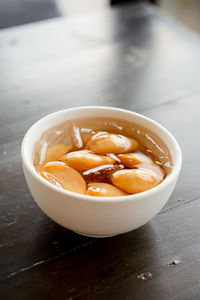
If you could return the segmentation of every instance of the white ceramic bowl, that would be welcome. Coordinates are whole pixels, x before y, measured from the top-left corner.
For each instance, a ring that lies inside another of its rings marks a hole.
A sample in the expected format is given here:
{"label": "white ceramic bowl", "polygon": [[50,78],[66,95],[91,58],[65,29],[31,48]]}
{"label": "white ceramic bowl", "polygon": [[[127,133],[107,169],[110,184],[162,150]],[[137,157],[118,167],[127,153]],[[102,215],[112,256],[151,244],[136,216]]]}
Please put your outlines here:
{"label": "white ceramic bowl", "polygon": [[[92,107],[79,107],[63,110],[49,115],[36,122],[27,132],[22,143],[22,160],[25,177],[32,195],[35,200],[44,213],[56,222],[61,225],[80,234],[95,237],[103,237],[112,236],[130,231],[143,225],[153,218],[162,208],[170,197],[175,185],[180,171],[182,160],[182,156],[180,148],[174,137],[164,128],[159,124],[144,116],[130,111],[116,108],[91,106]],[[146,191],[138,194],[120,197],[95,197],[78,194],[65,190],[63,190],[53,185],[41,177],[36,171],[33,164],[33,154],[35,144],[40,138],[45,131],[54,126],[71,119],[92,117],[110,117],[133,122],[149,129],[162,139],[169,148],[173,162],[173,170],[160,185]]]}

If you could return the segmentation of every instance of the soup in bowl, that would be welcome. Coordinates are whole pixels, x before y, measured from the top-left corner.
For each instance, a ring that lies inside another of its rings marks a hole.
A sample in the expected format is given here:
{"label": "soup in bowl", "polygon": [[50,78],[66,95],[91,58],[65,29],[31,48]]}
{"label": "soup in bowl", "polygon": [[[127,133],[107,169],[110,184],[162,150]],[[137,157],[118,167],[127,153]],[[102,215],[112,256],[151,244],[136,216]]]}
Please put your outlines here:
{"label": "soup in bowl", "polygon": [[112,236],[133,230],[143,225],[156,215],[166,203],[172,192],[180,171],[182,158],[180,147],[172,135],[164,128],[154,121],[139,114],[126,110],[108,107],[78,107],[60,111],[49,115],[40,120],[31,127],[25,136],[22,145],[22,159],[25,176],[30,190],[35,200],[43,211],[56,222],[67,228],[84,235],[98,237]]}

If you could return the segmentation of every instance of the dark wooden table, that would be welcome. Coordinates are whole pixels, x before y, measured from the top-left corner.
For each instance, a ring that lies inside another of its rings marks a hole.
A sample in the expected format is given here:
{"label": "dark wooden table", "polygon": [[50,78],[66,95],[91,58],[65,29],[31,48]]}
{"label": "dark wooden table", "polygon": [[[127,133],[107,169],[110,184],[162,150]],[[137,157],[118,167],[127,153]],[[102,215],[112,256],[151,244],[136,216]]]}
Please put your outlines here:
{"label": "dark wooden table", "polygon": [[[143,299],[179,299],[183,300],[200,299],[200,123],[200,38],[177,25],[156,9],[143,3],[132,6],[126,6],[108,11],[70,19],[56,19],[0,31],[0,299],[66,299],[70,300],[77,299]],[[141,228],[126,234],[106,239],[96,239],[80,236],[56,224],[42,213],[30,195],[22,171],[20,155],[20,145],[25,132],[35,121],[51,112],[73,106],[98,104],[125,108],[142,113],[158,121],[165,126],[175,135],[183,151],[183,165],[181,175],[172,196],[162,211],[150,222]]]}

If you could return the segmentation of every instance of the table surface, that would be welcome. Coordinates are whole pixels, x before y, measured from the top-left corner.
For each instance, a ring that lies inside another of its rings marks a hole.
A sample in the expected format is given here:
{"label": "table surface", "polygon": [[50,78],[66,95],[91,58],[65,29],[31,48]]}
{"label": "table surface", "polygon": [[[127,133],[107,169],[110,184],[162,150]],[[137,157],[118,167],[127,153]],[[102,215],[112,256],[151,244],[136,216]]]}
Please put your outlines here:
{"label": "table surface", "polygon": [[[131,6],[125,6],[107,11],[78,17],[71,19],[56,19],[0,31],[0,228],[0,281],[1,299],[129,299],[200,299],[200,186],[199,157],[200,143],[199,133],[200,125],[200,38],[172,21],[155,8],[144,3]],[[183,165],[181,174],[171,198],[159,214],[150,222],[137,230],[111,238],[101,239],[83,237],[56,224],[41,212],[29,192],[22,171],[20,155],[20,144],[27,129],[37,120],[49,113],[73,106],[98,104],[124,108],[144,114],[159,122],[173,133],[179,142],[183,152]],[[139,276],[147,272],[147,278]]]}

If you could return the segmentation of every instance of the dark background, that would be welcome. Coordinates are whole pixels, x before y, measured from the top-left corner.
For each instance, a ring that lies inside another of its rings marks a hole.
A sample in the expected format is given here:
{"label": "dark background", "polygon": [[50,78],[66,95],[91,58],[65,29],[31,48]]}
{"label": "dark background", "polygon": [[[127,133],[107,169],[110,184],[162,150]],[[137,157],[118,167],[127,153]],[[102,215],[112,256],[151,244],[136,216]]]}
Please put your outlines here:
{"label": "dark background", "polygon": [[[51,18],[62,17],[70,17],[91,12],[107,10],[111,5],[122,5],[128,3],[135,3],[141,1],[133,0],[82,0],[84,1],[76,0],[0,0],[0,29],[42,20]],[[156,4],[160,8],[169,15],[175,18],[179,22],[195,31],[200,32],[200,0],[150,0],[149,2]]]}

